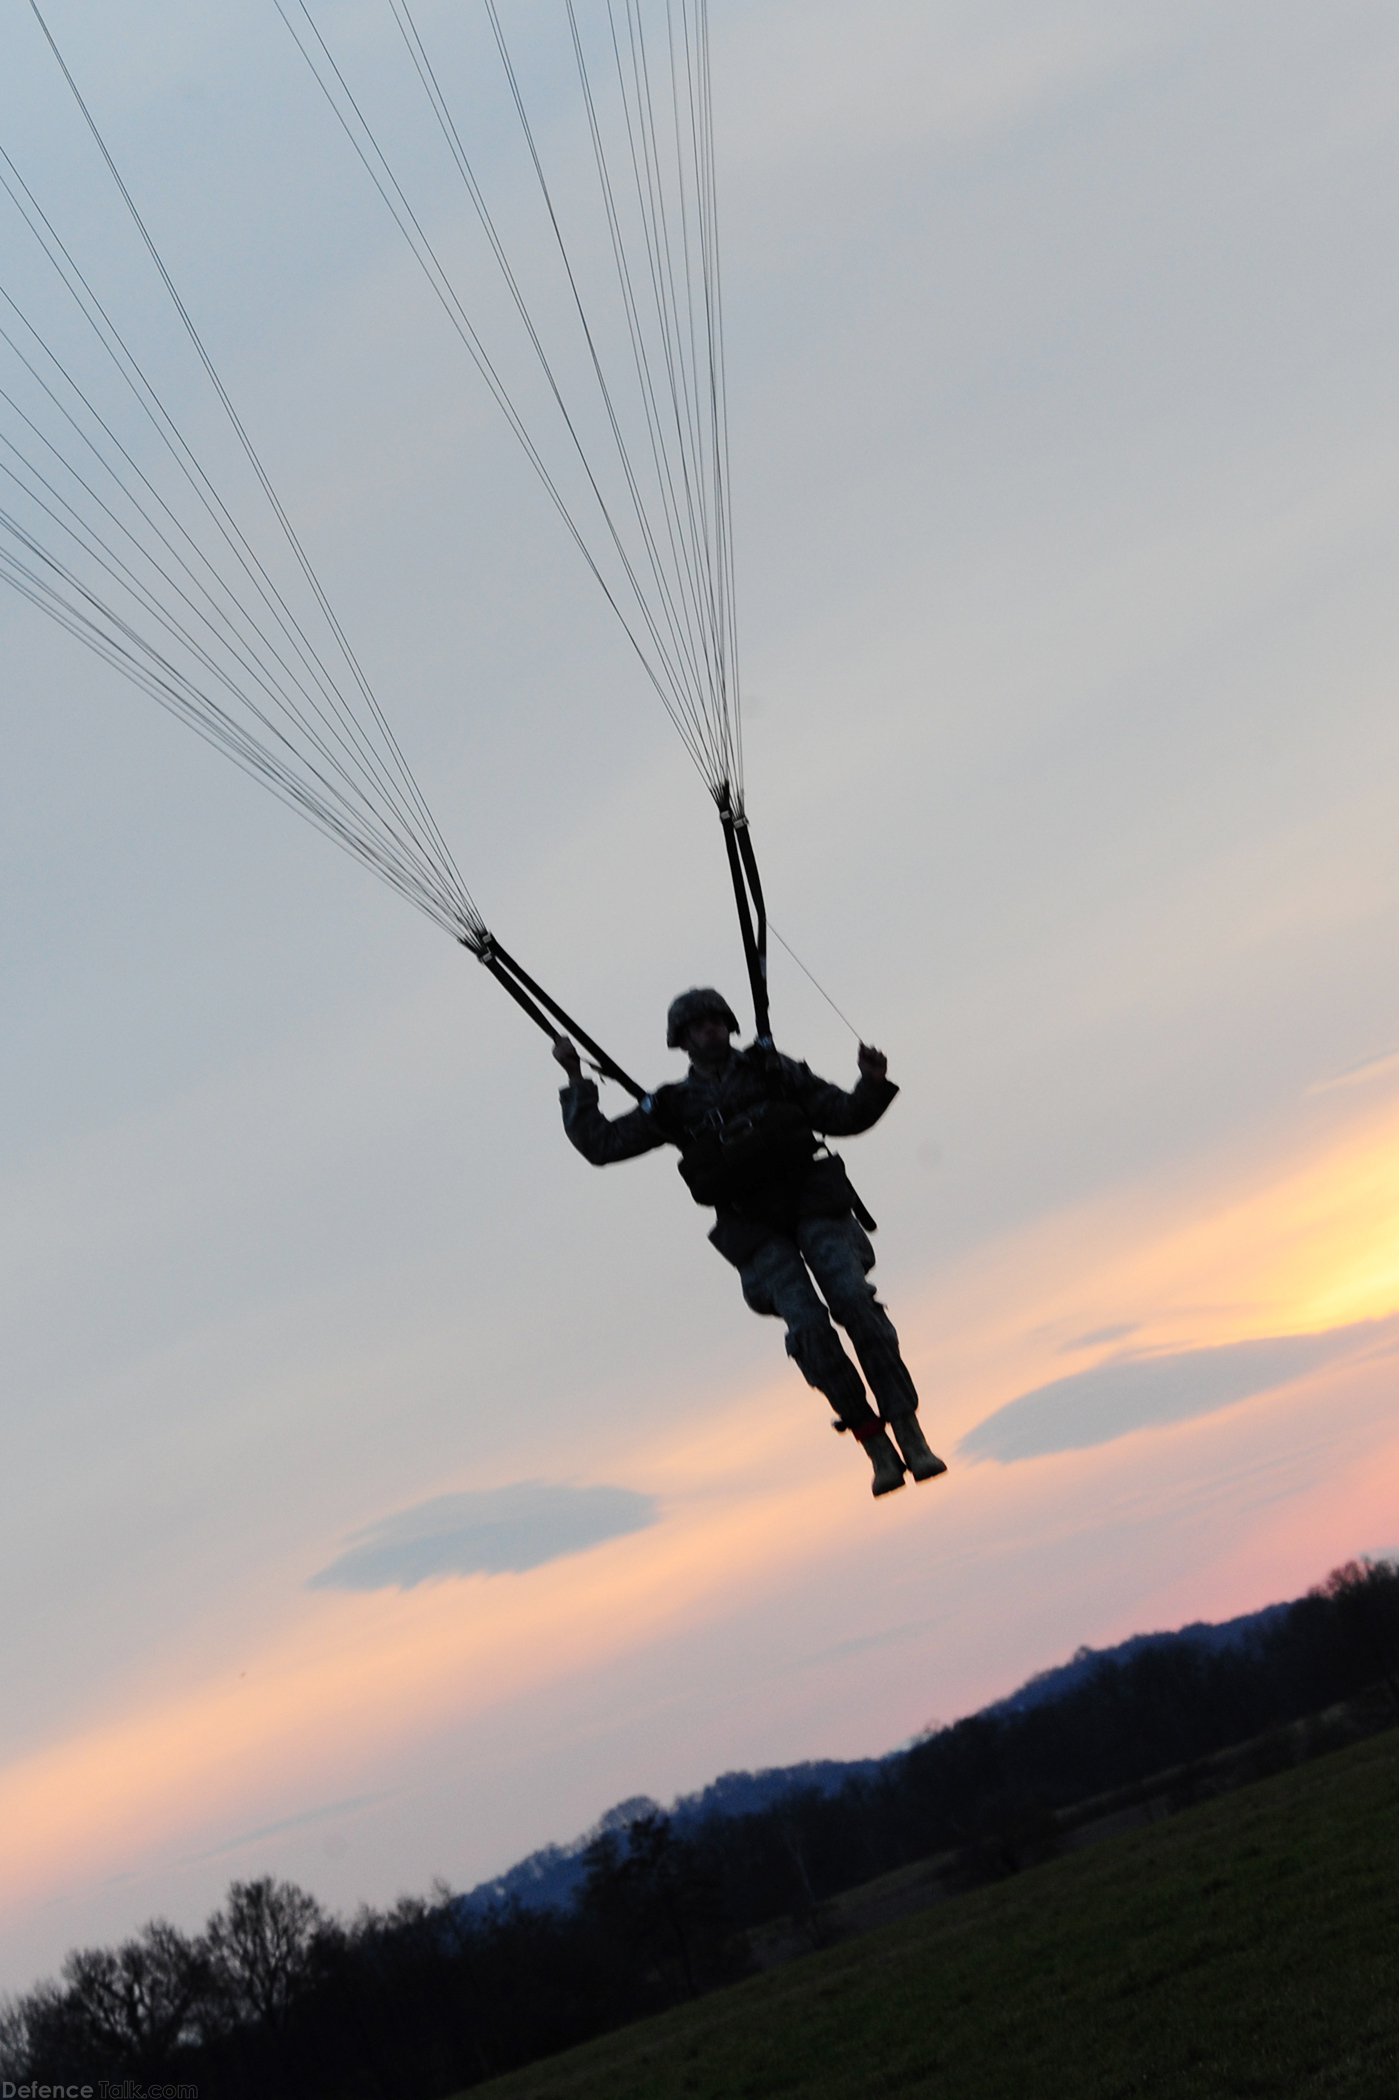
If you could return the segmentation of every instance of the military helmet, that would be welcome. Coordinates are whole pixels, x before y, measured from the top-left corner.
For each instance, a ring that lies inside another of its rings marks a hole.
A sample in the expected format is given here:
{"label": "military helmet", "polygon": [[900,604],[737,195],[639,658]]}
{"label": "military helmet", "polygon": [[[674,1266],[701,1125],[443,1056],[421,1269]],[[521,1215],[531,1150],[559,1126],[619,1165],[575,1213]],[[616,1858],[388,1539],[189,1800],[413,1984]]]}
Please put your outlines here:
{"label": "military helmet", "polygon": [[732,1032],[738,1033],[740,1024],[727,1002],[716,989],[696,987],[685,991],[672,1001],[667,1014],[667,1047],[673,1049],[684,1047],[685,1034],[693,1023],[702,1019],[712,1018],[724,1021]]}

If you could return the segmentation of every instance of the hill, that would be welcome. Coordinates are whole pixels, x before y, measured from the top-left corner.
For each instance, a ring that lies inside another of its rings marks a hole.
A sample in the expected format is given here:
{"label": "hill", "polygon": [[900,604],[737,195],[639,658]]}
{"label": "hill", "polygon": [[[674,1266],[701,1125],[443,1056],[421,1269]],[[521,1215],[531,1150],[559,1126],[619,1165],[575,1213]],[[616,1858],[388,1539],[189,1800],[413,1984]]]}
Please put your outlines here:
{"label": "hill", "polygon": [[[588,1831],[565,1844],[544,1846],[499,1876],[477,1885],[456,1899],[462,1913],[487,1915],[499,1906],[517,1901],[535,1909],[566,1909],[574,1902],[586,1879],[588,1849],[604,1836],[625,1833],[641,1817],[665,1813],[649,1796],[635,1796],[611,1807]],[[759,1814],[797,1793],[833,1796],[853,1777],[868,1778],[879,1772],[882,1759],[844,1761],[822,1760],[755,1772],[739,1771],[725,1774],[697,1792],[677,1798],[667,1814],[678,1834],[687,1835],[712,1815],[723,1817]]]}
{"label": "hill", "polygon": [[1399,1931],[1399,1737],[1391,1732],[993,1885],[473,2089],[473,2100],[828,2100],[926,2094],[944,2100],[1147,2095],[1162,2100],[1374,2100],[1399,2088],[1399,1995],[1394,1991],[1393,1954]]}
{"label": "hill", "polygon": [[994,1716],[1027,1712],[1033,1707],[1064,1696],[1086,1684],[1103,1665],[1122,1664],[1143,1653],[1185,1648],[1209,1655],[1253,1646],[1284,1619],[1290,1606],[1281,1602],[1220,1622],[1197,1621],[1177,1630],[1138,1634],[1103,1650],[1081,1645],[1068,1663],[1039,1671],[1014,1692],[980,1710],[983,1715]]}
{"label": "hill", "polygon": [[[1214,1654],[1253,1645],[1285,1616],[1289,1605],[1281,1602],[1219,1623],[1197,1622],[1178,1630],[1138,1634],[1103,1650],[1082,1645],[1067,1663],[1038,1672],[1014,1692],[984,1708],[974,1718],[1022,1714],[1081,1689],[1104,1667],[1124,1663],[1145,1652]],[[851,1781],[869,1780],[905,1753],[902,1746],[876,1759],[810,1761],[787,1767],[725,1773],[699,1791],[676,1798],[667,1813],[678,1836],[690,1836],[712,1816],[734,1817],[756,1815],[799,1795],[835,1796]],[[533,1908],[568,1909],[585,1880],[588,1848],[608,1833],[622,1833],[641,1816],[662,1812],[658,1803],[642,1795],[614,1805],[585,1833],[567,1842],[548,1845],[457,1898],[464,1915],[484,1915],[503,1903],[518,1901]]]}

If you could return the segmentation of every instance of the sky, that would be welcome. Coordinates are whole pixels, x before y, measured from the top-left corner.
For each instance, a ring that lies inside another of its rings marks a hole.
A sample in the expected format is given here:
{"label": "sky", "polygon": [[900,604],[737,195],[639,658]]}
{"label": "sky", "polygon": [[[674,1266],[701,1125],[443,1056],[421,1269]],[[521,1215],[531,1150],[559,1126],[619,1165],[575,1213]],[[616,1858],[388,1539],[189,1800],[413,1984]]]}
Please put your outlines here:
{"label": "sky", "polygon": [[[233,1878],[290,1877],[335,1910],[483,1879],[636,1793],[667,1801],[730,1769],[883,1752],[1091,1644],[1293,1596],[1344,1559],[1399,1547],[1399,1060],[1394,357],[1399,19],[1379,4],[870,3],[714,0],[711,19],[748,798],[773,921],[902,1087],[879,1127],[843,1150],[878,1227],[879,1279],[949,1474],[873,1503],[864,1464],[741,1296],[665,1154],[596,1173],[562,1139],[548,1045],[444,935],[9,592],[0,597],[4,922],[2,1077],[0,1988],[15,1990],[159,1914],[195,1931]],[[717,824],[685,752],[306,74],[272,5],[53,0],[45,12],[485,913],[514,952],[647,1084],[678,1076],[664,1008],[686,984],[744,985]],[[0,137],[219,469],[229,447],[30,14],[12,9],[2,36]],[[390,16],[372,0],[328,0],[315,14],[401,148],[446,253],[462,209],[414,119]],[[518,145],[473,12],[423,0],[416,12],[509,217]],[[545,154],[576,149],[560,7],[509,3],[501,14],[530,79]],[[854,1082],[853,1036],[780,947],[771,961],[776,1039],[842,1085]]]}

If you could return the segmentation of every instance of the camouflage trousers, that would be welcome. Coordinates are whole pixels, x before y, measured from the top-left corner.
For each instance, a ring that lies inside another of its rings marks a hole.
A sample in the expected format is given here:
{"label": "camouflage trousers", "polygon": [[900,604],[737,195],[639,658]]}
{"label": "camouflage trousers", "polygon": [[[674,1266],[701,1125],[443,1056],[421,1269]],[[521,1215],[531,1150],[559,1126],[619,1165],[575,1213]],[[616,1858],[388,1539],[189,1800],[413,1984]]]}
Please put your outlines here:
{"label": "camouflage trousers", "polygon": [[[786,1349],[810,1385],[826,1395],[843,1426],[859,1430],[877,1418],[893,1422],[917,1412],[918,1395],[899,1351],[898,1336],[867,1275],[876,1260],[869,1237],[852,1215],[841,1218],[813,1217],[799,1221],[796,1240],[780,1235],[765,1241],[739,1271],[745,1300],[756,1313],[783,1318],[787,1326]],[[861,1377],[832,1324],[832,1319],[845,1329],[877,1407],[871,1408]]]}

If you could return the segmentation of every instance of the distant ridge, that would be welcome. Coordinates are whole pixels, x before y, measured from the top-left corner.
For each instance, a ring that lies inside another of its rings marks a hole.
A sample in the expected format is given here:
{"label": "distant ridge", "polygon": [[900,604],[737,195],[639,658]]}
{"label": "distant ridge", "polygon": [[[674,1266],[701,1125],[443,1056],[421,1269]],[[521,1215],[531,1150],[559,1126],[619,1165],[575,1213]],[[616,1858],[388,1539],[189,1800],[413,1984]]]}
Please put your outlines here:
{"label": "distant ridge", "polygon": [[589,1830],[567,1843],[546,1845],[491,1881],[479,1884],[457,1900],[461,1910],[480,1914],[513,1901],[538,1910],[568,1908],[584,1877],[584,1855],[589,1845],[608,1832],[623,1834],[638,1817],[666,1812],[681,1833],[713,1813],[731,1816],[758,1813],[792,1792],[836,1793],[849,1777],[874,1775],[885,1760],[867,1759],[846,1762],[827,1760],[753,1772],[738,1771],[722,1775],[698,1792],[677,1798],[668,1812],[648,1796],[631,1797],[608,1810]]}
{"label": "distant ridge", "polygon": [[1157,1632],[1135,1635],[1112,1647],[1101,1650],[1081,1646],[1069,1662],[1034,1674],[1016,1692],[979,1710],[988,1717],[1023,1712],[1062,1697],[1086,1682],[1100,1665],[1122,1663],[1144,1650],[1184,1644],[1212,1653],[1249,1644],[1288,1614],[1289,1603],[1277,1603],[1221,1623],[1195,1622],[1173,1632]]}
{"label": "distant ridge", "polygon": [[[633,1796],[609,1809],[590,1829],[570,1841],[541,1848],[493,1879],[480,1883],[457,1899],[460,1910],[477,1915],[514,1902],[535,1909],[567,1909],[585,1878],[584,1854],[596,1839],[611,1832],[622,1835],[635,1820],[649,1814],[668,1813],[679,1834],[713,1814],[736,1817],[761,1812],[790,1795],[802,1793],[834,1794],[851,1778],[869,1778],[906,1753],[899,1748],[880,1757],[848,1761],[820,1760],[787,1767],[725,1773],[697,1792],[676,1798],[667,1812],[649,1796]],[[1088,1681],[1099,1667],[1125,1662],[1144,1649],[1184,1646],[1211,1653],[1252,1644],[1289,1611],[1288,1603],[1276,1603],[1220,1623],[1196,1622],[1175,1631],[1138,1634],[1104,1650],[1080,1647],[1068,1662],[1036,1673],[1014,1692],[978,1711],[989,1718],[1021,1713],[1066,1696]]]}

